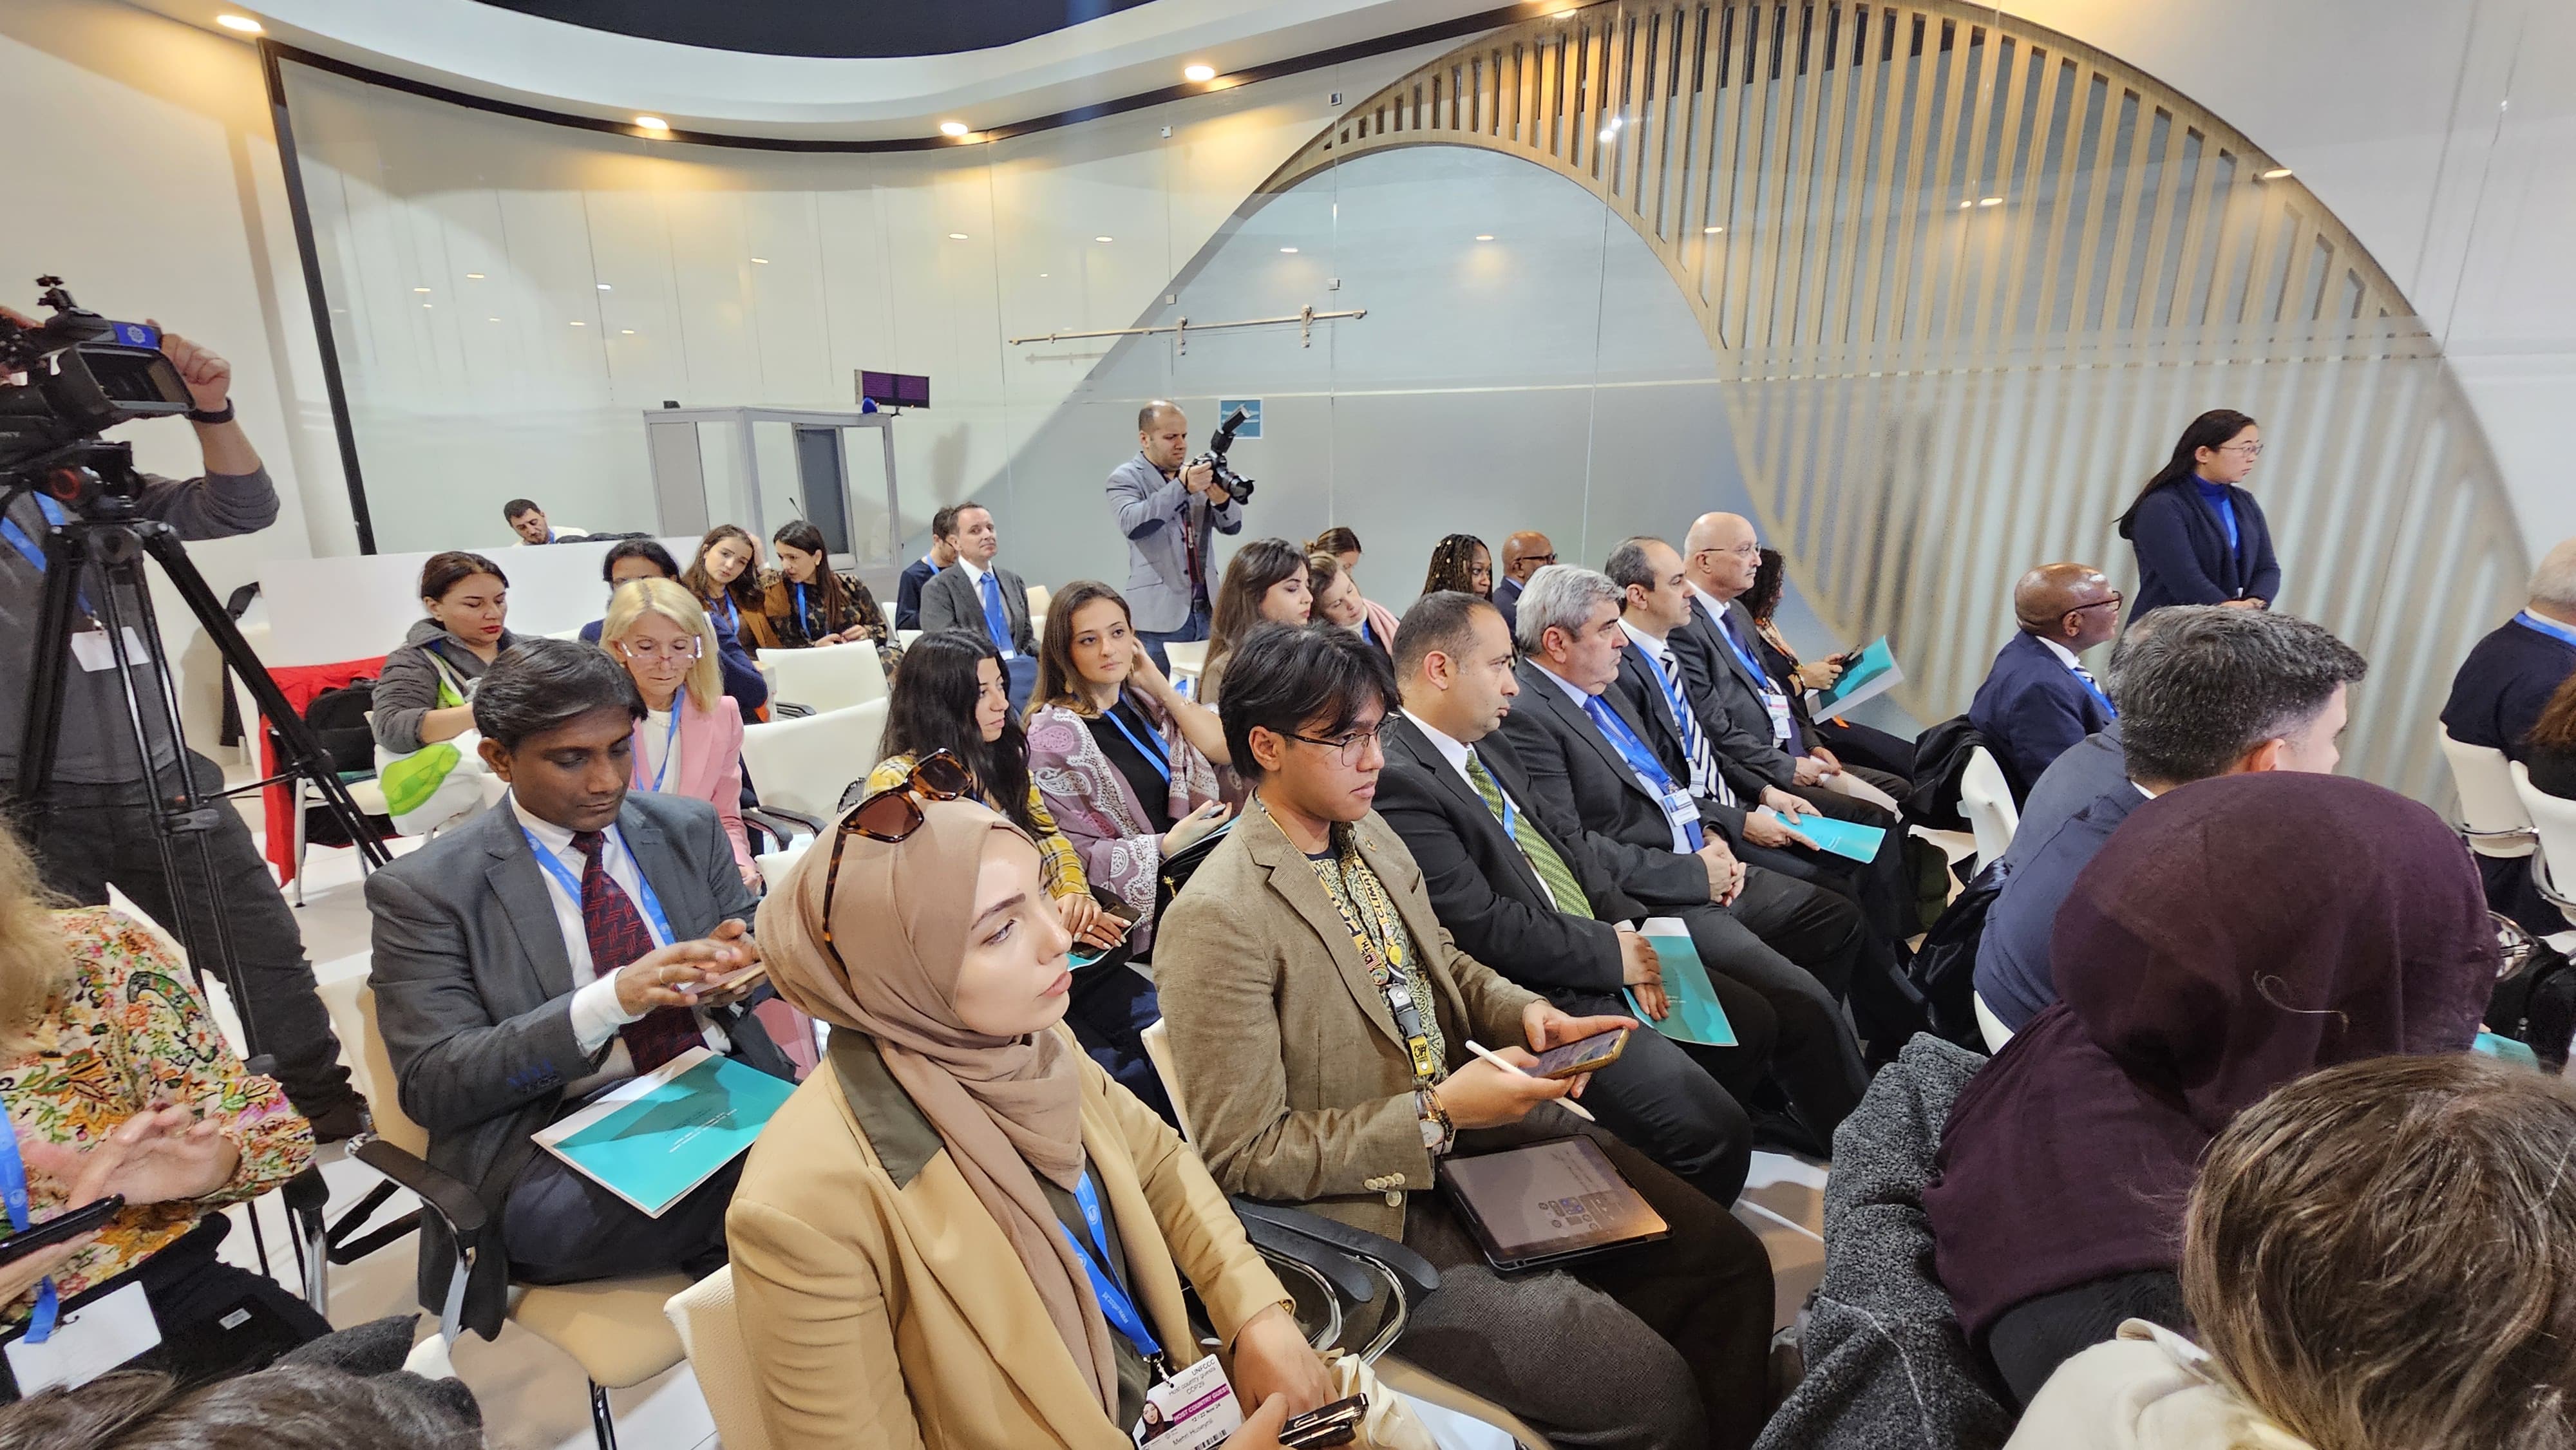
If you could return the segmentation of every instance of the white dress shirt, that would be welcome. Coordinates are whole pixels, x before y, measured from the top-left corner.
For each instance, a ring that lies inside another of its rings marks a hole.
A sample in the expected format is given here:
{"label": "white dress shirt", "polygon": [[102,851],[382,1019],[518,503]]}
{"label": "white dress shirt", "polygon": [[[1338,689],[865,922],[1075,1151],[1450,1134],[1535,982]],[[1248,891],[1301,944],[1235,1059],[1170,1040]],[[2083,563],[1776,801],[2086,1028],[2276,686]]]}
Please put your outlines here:
{"label": "white dress shirt", "polygon": [[[982,592],[987,571],[961,555],[956,566],[964,571],[969,579],[978,605],[978,613],[981,618]],[[1007,661],[1019,657],[1009,640],[994,641],[1001,652],[1001,658]],[[1007,599],[1004,603],[1005,630],[1008,634],[1008,620]],[[991,632],[988,619],[984,632],[989,636]]]}
{"label": "white dress shirt", "polygon": [[[1473,755],[1473,748],[1458,741],[1407,710],[1404,715],[1431,741],[1442,757],[1481,801],[1482,795],[1466,766]],[[1525,808],[1512,798],[1499,779],[1488,770],[1488,777],[1511,811],[1526,815]],[[1560,906],[1543,875],[1537,878],[1551,905]],[[1521,843],[1514,837],[1514,844],[1517,849]],[[1537,873],[1533,862],[1533,875]]]}
{"label": "white dress shirt", "polygon": [[[635,1075],[625,1043],[616,1039],[619,1028],[644,1016],[625,1012],[617,999],[614,972],[600,976],[592,959],[580,899],[549,871],[539,867],[566,951],[575,988],[570,1009],[570,1020],[582,1049],[592,1054],[609,1045],[610,1053],[594,1074],[566,1086],[567,1097],[580,1097],[601,1084]],[[657,948],[671,943],[643,907],[642,877],[618,830],[613,825],[604,831],[603,870],[633,902]],[[573,831],[537,817],[520,806],[513,793],[508,799],[512,813],[538,846],[568,867],[577,882],[587,869],[587,858],[573,844]],[[729,1052],[729,1038],[700,1012],[700,1027],[711,1050]]]}
{"label": "white dress shirt", "polygon": [[2041,636],[2034,635],[2071,673],[2080,667],[2079,657],[2057,641]]}

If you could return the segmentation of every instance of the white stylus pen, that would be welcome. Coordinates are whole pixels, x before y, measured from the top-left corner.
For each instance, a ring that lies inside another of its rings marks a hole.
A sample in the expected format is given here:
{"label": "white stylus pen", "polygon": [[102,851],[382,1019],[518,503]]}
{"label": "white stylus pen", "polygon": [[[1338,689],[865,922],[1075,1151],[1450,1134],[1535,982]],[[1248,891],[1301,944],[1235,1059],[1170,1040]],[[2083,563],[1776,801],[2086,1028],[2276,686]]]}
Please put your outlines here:
{"label": "white stylus pen", "polygon": [[[1508,1071],[1526,1077],[1535,1076],[1472,1040],[1468,1040],[1464,1045],[1475,1055]],[[1588,1121],[1598,1122],[1592,1113],[1568,1096],[1556,1100],[1561,1106]]]}

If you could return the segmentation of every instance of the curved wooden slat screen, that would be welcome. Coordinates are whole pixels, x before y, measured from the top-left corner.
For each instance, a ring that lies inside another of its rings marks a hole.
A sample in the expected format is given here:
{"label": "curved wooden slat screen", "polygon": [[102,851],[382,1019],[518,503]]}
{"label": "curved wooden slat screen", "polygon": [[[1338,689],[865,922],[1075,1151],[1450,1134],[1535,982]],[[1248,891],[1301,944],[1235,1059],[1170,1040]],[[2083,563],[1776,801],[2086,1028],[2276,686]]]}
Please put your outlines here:
{"label": "curved wooden slat screen", "polygon": [[1263,183],[1276,194],[1336,164],[1396,146],[1461,144],[1521,157],[1584,186],[1643,236],[1702,322],[1761,525],[1839,639],[1892,635],[1910,675],[1900,700],[1924,720],[1962,710],[2010,626],[2010,581],[2029,563],[2072,557],[2135,573],[2112,522],[2191,416],[2218,405],[2260,417],[2268,442],[2259,487],[2285,563],[2284,608],[2318,620],[2368,653],[2374,670],[2347,744],[2347,769],[2431,801],[2448,797],[2432,723],[2458,658],[2517,598],[2529,564],[2484,438],[2431,334],[2382,269],[2307,189],[2222,119],[2130,65],[2055,32],[1969,5],[1613,0],[1498,30],[1457,48],[1361,101]]}

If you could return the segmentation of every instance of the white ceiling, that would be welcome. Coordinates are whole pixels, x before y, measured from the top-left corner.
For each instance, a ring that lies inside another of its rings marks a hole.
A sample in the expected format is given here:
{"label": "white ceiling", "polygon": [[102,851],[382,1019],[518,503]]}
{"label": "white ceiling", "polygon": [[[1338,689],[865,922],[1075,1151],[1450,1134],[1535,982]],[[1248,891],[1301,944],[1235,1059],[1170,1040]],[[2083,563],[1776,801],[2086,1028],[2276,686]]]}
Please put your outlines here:
{"label": "white ceiling", "polygon": [[[1184,64],[1209,63],[1223,76],[1233,71],[1372,39],[1497,8],[1495,0],[1158,0],[1011,45],[938,57],[841,59],[763,55],[684,46],[587,29],[466,0],[129,0],[157,13],[214,31],[217,14],[248,15],[282,43],[477,96],[618,121],[654,114],[678,129],[783,138],[870,139],[932,136],[951,119],[980,130],[1182,84]],[[1527,5],[1530,13],[1571,7],[1572,0]]]}

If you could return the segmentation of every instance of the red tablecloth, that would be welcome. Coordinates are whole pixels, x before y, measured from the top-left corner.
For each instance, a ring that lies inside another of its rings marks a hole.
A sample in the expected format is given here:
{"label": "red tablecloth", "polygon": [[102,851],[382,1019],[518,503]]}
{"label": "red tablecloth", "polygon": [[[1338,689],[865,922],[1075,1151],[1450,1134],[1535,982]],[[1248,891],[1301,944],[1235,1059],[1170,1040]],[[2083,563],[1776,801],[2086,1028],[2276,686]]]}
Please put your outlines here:
{"label": "red tablecloth", "polygon": [[[270,667],[270,675],[300,717],[317,696],[361,678],[373,678],[380,672],[384,656],[321,665]],[[295,873],[294,793],[292,783],[278,783],[265,789],[265,856],[277,870],[281,886],[291,882]],[[263,775],[273,775],[280,769],[264,715],[258,727]]]}

